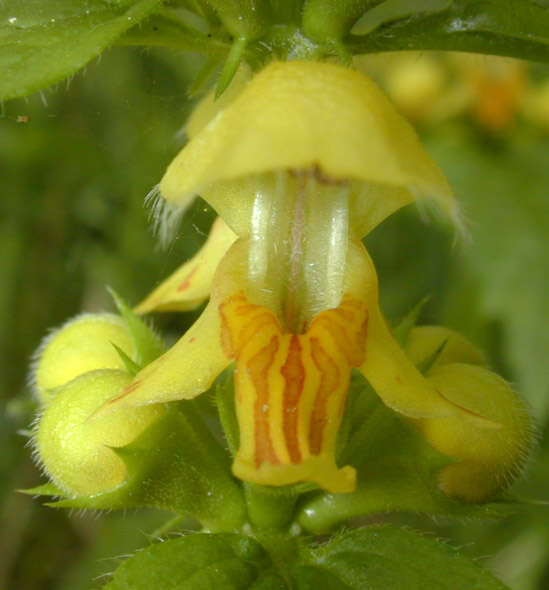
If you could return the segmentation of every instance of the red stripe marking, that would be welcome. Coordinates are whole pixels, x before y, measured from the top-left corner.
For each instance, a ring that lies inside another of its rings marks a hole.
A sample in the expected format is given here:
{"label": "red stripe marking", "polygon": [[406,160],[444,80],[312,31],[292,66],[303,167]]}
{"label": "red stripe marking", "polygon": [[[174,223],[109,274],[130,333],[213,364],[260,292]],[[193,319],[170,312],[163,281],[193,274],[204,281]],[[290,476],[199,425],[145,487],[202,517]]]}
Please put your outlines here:
{"label": "red stripe marking", "polygon": [[314,337],[310,339],[311,347],[311,357],[321,375],[321,380],[316,395],[310,422],[309,443],[311,453],[317,455],[321,453],[324,430],[329,421],[327,409],[327,404],[330,396],[336,392],[341,383],[341,373],[339,368],[330,356],[325,352],[318,339]]}
{"label": "red stripe marking", "polygon": [[302,459],[299,447],[298,432],[298,417],[299,411],[298,406],[303,390],[305,375],[305,370],[301,359],[302,349],[298,336],[294,334],[291,337],[288,353],[285,363],[280,370],[285,380],[285,388],[283,394],[283,430],[286,444],[290,457],[292,463],[299,463]]}
{"label": "red stripe marking", "polygon": [[269,421],[270,409],[270,395],[268,381],[269,370],[272,366],[277,351],[279,347],[279,338],[275,334],[268,344],[256,353],[246,364],[248,374],[254,386],[256,397],[254,405],[255,443],[255,464],[257,468],[264,462],[269,462],[276,465],[280,463],[272,444]]}
{"label": "red stripe marking", "polygon": [[220,337],[222,350],[228,358],[233,359],[235,356],[234,344],[232,336],[232,333],[227,316],[224,309],[229,305],[230,299],[225,301],[218,306],[221,322]]}
{"label": "red stripe marking", "polygon": [[258,307],[255,314],[240,330],[236,339],[235,348],[235,353],[237,357],[244,347],[253,342],[254,337],[259,336],[266,331],[272,333],[272,329],[273,327],[275,332],[281,333],[278,323],[272,313],[267,310]]}

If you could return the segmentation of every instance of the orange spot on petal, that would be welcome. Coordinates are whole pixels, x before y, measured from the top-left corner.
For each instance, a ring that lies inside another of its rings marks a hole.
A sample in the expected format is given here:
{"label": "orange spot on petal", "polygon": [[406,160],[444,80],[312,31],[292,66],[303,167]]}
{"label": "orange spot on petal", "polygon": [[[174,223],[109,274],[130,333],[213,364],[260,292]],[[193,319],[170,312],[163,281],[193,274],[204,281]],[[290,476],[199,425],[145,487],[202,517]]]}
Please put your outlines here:
{"label": "orange spot on petal", "polygon": [[181,292],[189,288],[190,287],[192,278],[194,275],[198,270],[198,266],[196,266],[188,273],[184,279],[177,288],[177,292]]}

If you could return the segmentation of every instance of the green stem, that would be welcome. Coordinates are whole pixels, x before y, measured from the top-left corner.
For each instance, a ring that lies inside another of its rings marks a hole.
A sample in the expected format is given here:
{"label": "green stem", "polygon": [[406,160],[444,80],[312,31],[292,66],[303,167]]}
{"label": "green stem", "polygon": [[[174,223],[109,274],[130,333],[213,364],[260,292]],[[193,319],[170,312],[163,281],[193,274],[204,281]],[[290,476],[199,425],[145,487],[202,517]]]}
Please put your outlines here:
{"label": "green stem", "polygon": [[153,531],[150,535],[152,539],[156,539],[160,538],[173,530],[178,525],[185,520],[186,516],[184,515],[177,515],[166,522]]}
{"label": "green stem", "polygon": [[274,489],[250,483],[245,483],[244,488],[245,498],[247,506],[249,520],[255,531],[287,531],[293,522],[294,518],[295,507],[298,497],[298,495],[286,489]]}
{"label": "green stem", "polygon": [[224,92],[232,80],[242,60],[248,41],[246,37],[238,37],[233,43],[230,50],[222,70],[216,87],[216,91],[215,95],[216,99]]}
{"label": "green stem", "polygon": [[381,0],[306,0],[303,8],[302,27],[306,35],[317,42],[326,43],[343,40],[355,22],[362,14],[381,3]]}
{"label": "green stem", "polygon": [[[294,491],[283,488],[271,488],[244,482],[243,486],[249,521],[255,531],[280,531],[287,530],[293,522],[295,506],[298,496]],[[233,374],[232,370],[219,380],[215,390],[216,399],[220,420],[231,454],[235,456],[239,445],[239,433],[234,402]]]}
{"label": "green stem", "polygon": [[187,92],[189,98],[194,98],[199,94],[206,85],[209,80],[213,77],[221,62],[219,56],[210,56],[205,62],[193,81]]}

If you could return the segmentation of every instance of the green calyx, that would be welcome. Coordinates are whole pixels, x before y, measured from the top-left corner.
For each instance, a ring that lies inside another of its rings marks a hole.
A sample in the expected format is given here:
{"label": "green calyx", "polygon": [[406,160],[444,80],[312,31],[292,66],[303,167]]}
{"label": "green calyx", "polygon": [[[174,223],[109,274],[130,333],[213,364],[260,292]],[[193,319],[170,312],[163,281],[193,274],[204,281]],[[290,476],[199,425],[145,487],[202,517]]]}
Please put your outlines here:
{"label": "green calyx", "polygon": [[178,404],[172,404],[149,428],[127,445],[110,449],[123,463],[127,472],[124,482],[110,490],[95,494],[84,494],[68,498],[62,498],[53,505],[57,507],[100,509],[116,509],[142,507],[153,507],[194,518],[208,531],[231,531],[240,529],[245,522],[245,507],[241,489],[230,473],[230,466],[224,450],[206,425],[199,411],[191,401]]}
{"label": "green calyx", "polygon": [[35,445],[40,462],[53,482],[67,495],[94,494],[122,485],[127,476],[127,469],[122,460],[113,449],[128,444],[163,413],[163,406],[157,405],[140,408],[127,408],[98,420],[93,420],[93,412],[103,403],[131,382],[131,376],[124,371],[113,369],[101,369],[87,372],[71,381],[60,389],[45,409],[39,420],[35,440]]}

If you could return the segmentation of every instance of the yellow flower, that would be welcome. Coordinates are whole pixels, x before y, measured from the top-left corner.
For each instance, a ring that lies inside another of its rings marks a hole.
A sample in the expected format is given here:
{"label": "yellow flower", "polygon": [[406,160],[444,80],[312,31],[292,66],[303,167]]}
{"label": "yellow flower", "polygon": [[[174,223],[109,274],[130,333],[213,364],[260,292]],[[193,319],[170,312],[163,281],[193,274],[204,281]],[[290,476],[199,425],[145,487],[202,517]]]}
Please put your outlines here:
{"label": "yellow flower", "polygon": [[534,102],[529,100],[533,94],[529,88],[527,63],[516,59],[467,53],[402,51],[356,57],[356,66],[380,78],[390,97],[400,111],[410,119],[419,123],[435,124],[452,117],[467,114],[480,129],[492,134],[500,134],[512,127],[520,111],[527,116],[532,115],[535,110]]}
{"label": "yellow flower", "polygon": [[220,217],[203,249],[137,307],[142,313],[154,309],[186,309],[210,295],[210,302],[196,323],[169,351],[139,372],[132,383],[106,406],[141,405],[193,398],[206,390],[229,364],[235,362],[235,399],[241,442],[233,466],[234,475],[244,480],[271,486],[311,480],[330,492],[349,492],[355,488],[355,469],[349,465],[339,469],[335,462],[334,449],[352,367],[361,371],[389,407],[411,418],[452,417],[490,427],[493,423],[450,402],[418,372],[392,336],[379,309],[377,272],[360,239],[391,213],[425,195],[457,223],[457,207],[443,174],[422,148],[414,132],[371,81],[356,71],[327,63],[304,62],[272,63],[247,83],[241,79],[231,90],[231,100],[216,109],[210,98],[190,122],[191,140],[169,167],[158,188],[168,205],[184,207],[198,193],[216,209]]}

